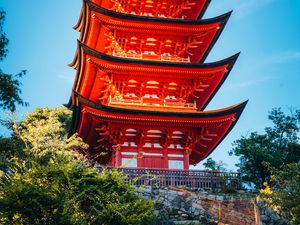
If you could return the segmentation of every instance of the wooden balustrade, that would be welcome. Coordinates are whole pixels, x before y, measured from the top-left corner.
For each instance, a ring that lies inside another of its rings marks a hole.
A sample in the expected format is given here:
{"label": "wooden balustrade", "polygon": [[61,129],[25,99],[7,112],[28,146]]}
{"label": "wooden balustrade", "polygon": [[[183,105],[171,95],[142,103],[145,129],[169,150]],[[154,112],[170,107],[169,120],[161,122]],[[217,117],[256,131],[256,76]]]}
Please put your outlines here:
{"label": "wooden balustrade", "polygon": [[197,189],[217,191],[218,190],[222,190],[225,188],[233,188],[239,191],[242,187],[242,185],[240,173],[228,172],[213,171],[205,170],[191,170],[187,171],[181,170],[157,169],[130,168],[129,168],[115,168],[119,171],[123,173],[125,178],[127,182],[132,182],[136,186],[154,186],[161,187],[176,186],[174,187],[184,186],[188,188]]}

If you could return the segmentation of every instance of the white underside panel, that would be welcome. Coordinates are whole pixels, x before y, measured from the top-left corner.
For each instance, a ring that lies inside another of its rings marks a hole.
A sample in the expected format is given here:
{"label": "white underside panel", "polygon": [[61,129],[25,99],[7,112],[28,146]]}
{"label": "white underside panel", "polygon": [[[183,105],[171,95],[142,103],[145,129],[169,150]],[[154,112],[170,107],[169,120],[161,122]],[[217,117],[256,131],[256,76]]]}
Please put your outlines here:
{"label": "white underside panel", "polygon": [[179,160],[169,160],[168,163],[169,169],[184,169],[184,165],[183,161]]}

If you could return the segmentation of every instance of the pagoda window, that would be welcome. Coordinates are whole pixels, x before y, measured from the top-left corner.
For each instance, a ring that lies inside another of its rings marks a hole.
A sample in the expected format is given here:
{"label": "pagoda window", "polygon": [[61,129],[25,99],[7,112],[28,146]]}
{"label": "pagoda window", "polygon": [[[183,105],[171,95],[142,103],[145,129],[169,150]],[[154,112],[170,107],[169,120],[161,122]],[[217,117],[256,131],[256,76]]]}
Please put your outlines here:
{"label": "pagoda window", "polygon": [[171,149],[181,149],[179,150],[186,148],[186,147],[188,144],[188,142],[187,133],[182,131],[176,130],[171,132],[170,132],[168,136],[168,148]]}
{"label": "pagoda window", "polygon": [[153,146],[155,148],[163,148],[160,143],[154,143]]}
{"label": "pagoda window", "polygon": [[138,97],[134,94],[136,93],[125,93],[127,94],[123,97],[132,98],[136,98]]}
{"label": "pagoda window", "polygon": [[155,94],[146,94],[142,97],[145,98],[150,98],[159,99],[159,97]]}
{"label": "pagoda window", "polygon": [[119,143],[123,143],[122,144],[121,146],[126,147],[137,147],[137,145],[139,142],[139,135],[137,130],[136,129],[128,128],[127,129],[123,129],[119,134],[114,134],[118,136],[119,136]]}
{"label": "pagoda window", "polygon": [[150,143],[146,143],[142,146],[144,147],[148,148],[147,147],[151,148],[152,146],[152,144]]}
{"label": "pagoda window", "polygon": [[129,146],[129,143],[128,142],[124,142],[122,145],[122,146],[126,146],[124,147]]}
{"label": "pagoda window", "polygon": [[137,147],[137,144],[134,142],[126,142],[128,141],[124,142],[121,146],[126,147]]}
{"label": "pagoda window", "polygon": [[168,168],[171,169],[180,169],[180,170],[184,169],[184,164],[183,160],[168,160]]}
{"label": "pagoda window", "polygon": [[178,99],[174,96],[169,96],[169,95],[164,99],[172,101],[172,100],[176,100]]}
{"label": "pagoda window", "polygon": [[165,137],[166,137],[165,133],[160,130],[149,130],[145,132],[144,133],[144,146],[142,147],[149,148],[163,148],[163,145],[165,141]]}
{"label": "pagoda window", "polygon": [[129,146],[132,147],[137,147],[136,143],[134,142],[129,142]]}
{"label": "pagoda window", "polygon": [[122,156],[122,167],[135,168],[137,168],[137,159],[135,158],[123,158]]}
{"label": "pagoda window", "polygon": [[173,149],[183,149],[183,147],[179,144],[170,144],[168,147],[168,148]]}

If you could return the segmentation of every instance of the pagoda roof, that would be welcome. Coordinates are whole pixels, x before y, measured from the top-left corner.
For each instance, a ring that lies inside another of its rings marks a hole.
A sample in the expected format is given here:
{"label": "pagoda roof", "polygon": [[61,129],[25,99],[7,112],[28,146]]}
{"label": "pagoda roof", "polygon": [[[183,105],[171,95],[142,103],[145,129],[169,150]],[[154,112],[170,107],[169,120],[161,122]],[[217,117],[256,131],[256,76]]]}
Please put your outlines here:
{"label": "pagoda roof", "polygon": [[[124,58],[107,55],[92,49],[79,41],[78,42],[78,48],[76,56],[74,60],[70,66],[78,70],[77,71],[73,89],[90,99],[95,100],[99,98],[101,88],[98,86],[102,86],[94,80],[98,70],[108,73],[116,74],[122,77],[127,77],[133,79],[143,77],[143,79],[149,77],[174,81],[179,80],[190,80],[193,84],[195,80],[203,80],[205,83],[200,91],[191,92],[187,97],[187,102],[196,102],[198,110],[203,110],[221,86],[229,74],[234,64],[238,57],[239,53],[225,59],[212,63],[192,64],[173,62],[149,61]],[[87,64],[93,64],[93,66],[99,68],[96,70],[91,70]],[[91,93],[94,96],[91,98]],[[99,76],[97,79],[100,80]]]}
{"label": "pagoda roof", "polygon": [[[211,119],[215,117],[226,116],[236,113],[240,114],[242,112],[248,101],[243,102],[232,106],[217,110],[202,111],[192,112],[176,112],[170,111],[166,112],[156,111],[141,110],[129,109],[114,107],[103,105],[97,102],[88,99],[78,93],[73,91],[74,96],[77,101],[75,101],[75,105],[79,105],[77,104],[80,103],[85,105],[96,110],[101,110],[102,112],[121,113],[128,116],[128,115],[141,116],[146,116],[146,121],[149,116],[156,116],[161,117],[166,116],[165,121],[174,122],[173,118],[182,118],[183,122],[188,118],[200,119],[207,118]],[[198,122],[196,121],[192,120],[187,123],[193,123]],[[197,121],[202,123],[203,121]],[[136,119],[139,120],[141,119]],[[165,120],[160,120],[163,121]]]}
{"label": "pagoda roof", "polygon": [[[153,0],[149,2],[144,0],[127,1],[113,0],[90,0],[99,6],[112,11],[129,14],[145,15],[153,17],[164,17],[171,18],[194,19],[201,18],[205,12],[211,1],[212,0],[189,0],[191,1],[173,0],[164,2],[164,6],[161,2]],[[172,5],[174,9],[170,10],[170,8]],[[171,12],[165,12],[169,10]]]}
{"label": "pagoda roof", "polygon": [[224,109],[203,112],[183,113],[136,110],[111,107],[99,104],[86,98],[75,92],[73,96],[75,104],[73,106],[73,117],[71,130],[71,134],[77,132],[92,148],[96,148],[98,135],[96,128],[100,126],[101,121],[122,125],[130,124],[135,126],[164,127],[180,127],[186,129],[191,129],[197,134],[194,138],[194,144],[190,156],[190,163],[195,164],[199,162],[209,155],[225,137],[230,131],[236,123],[247,103],[247,101]]}
{"label": "pagoda roof", "polygon": [[[199,20],[188,20],[165,18],[159,18],[126,14],[111,11],[101,7],[90,0],[86,0],[78,24],[74,27],[81,32],[80,40],[89,46],[104,53],[105,46],[104,39],[108,38],[98,34],[103,33],[101,30],[113,29],[133,35],[138,34],[156,35],[161,36],[161,32],[170,37],[193,38],[197,39],[189,51],[191,56],[191,62],[203,62],[217,40],[224,28],[232,12],[231,11],[220,16],[214,18]],[[97,40],[101,38],[104,40]]]}

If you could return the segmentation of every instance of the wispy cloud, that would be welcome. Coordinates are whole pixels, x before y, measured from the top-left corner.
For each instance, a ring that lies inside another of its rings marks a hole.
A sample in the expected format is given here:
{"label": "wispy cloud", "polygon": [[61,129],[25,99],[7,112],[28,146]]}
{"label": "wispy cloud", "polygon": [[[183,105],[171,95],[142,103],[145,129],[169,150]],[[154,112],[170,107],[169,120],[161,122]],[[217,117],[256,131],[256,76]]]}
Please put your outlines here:
{"label": "wispy cloud", "polygon": [[214,5],[215,9],[215,10],[234,9],[235,13],[236,16],[240,18],[240,17],[244,17],[250,14],[259,9],[267,6],[277,0],[225,0],[223,1],[216,1]]}
{"label": "wispy cloud", "polygon": [[[276,66],[283,67],[279,64],[292,63],[300,63],[300,51],[285,51],[281,52],[270,53],[262,55],[258,58],[253,59],[249,59],[249,61],[244,61],[240,68],[240,73],[243,74],[245,80],[233,82],[227,86],[230,88],[245,88],[252,87],[267,83],[272,80],[280,79],[280,74],[273,74],[275,73],[270,74],[267,72],[269,68]],[[249,65],[252,65],[250,69]]]}
{"label": "wispy cloud", "polygon": [[300,51],[289,51],[287,52],[283,52],[275,54],[269,57],[268,61],[272,64],[275,63],[280,63],[291,62],[300,61]]}
{"label": "wispy cloud", "polygon": [[255,79],[242,81],[243,82],[238,82],[230,84],[229,83],[230,88],[245,88],[249,87],[256,86],[269,81],[275,79],[274,75],[273,77],[269,76],[265,76],[263,77],[259,79],[258,80],[256,76]]}

